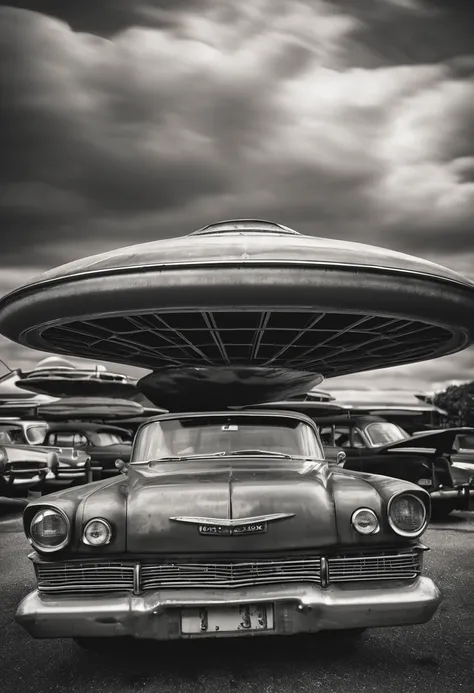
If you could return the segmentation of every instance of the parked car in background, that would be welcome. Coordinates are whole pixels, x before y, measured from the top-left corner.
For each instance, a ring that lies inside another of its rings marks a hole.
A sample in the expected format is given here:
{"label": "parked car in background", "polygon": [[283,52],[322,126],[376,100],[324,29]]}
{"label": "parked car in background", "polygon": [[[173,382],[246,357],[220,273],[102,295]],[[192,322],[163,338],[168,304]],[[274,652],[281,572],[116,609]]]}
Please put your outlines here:
{"label": "parked car in background", "polygon": [[[455,438],[450,456],[451,460],[456,467],[470,472],[474,475],[474,429],[472,428],[466,427],[462,433],[458,433]],[[413,435],[420,435],[424,433],[423,431],[418,431]]]}
{"label": "parked car in background", "polygon": [[385,421],[379,417],[353,417],[348,420],[327,422],[323,419],[318,421],[321,437],[326,445],[334,444],[345,452],[347,457],[341,463],[344,468],[405,479],[424,487],[430,493],[432,504],[432,518],[441,520],[455,510],[474,510],[474,471],[463,469],[454,464],[450,456],[458,429],[443,429],[439,431],[424,432],[416,436],[410,436],[396,424]]}
{"label": "parked car in background", "polygon": [[48,451],[30,446],[21,446],[2,444],[0,448],[0,497],[23,497],[27,491],[43,491],[47,486],[48,482],[54,482],[59,465],[59,461],[56,452]]}
{"label": "parked car in background", "polygon": [[325,447],[326,455],[330,461],[350,470],[367,472],[406,480],[421,486],[430,492],[433,518],[442,519],[455,510],[474,510],[474,471],[461,468],[451,460],[453,443],[458,434],[462,434],[467,429],[442,429],[438,431],[422,432],[418,435],[411,436],[399,426],[378,416],[354,415],[339,412],[333,413],[322,405],[320,410],[306,402],[287,401],[264,406],[306,412],[318,426],[322,443]]}
{"label": "parked car in background", "polygon": [[456,436],[453,447],[451,458],[456,467],[472,472],[474,475],[474,429],[467,429],[465,433],[461,433]]}
{"label": "parked car in background", "polygon": [[[40,490],[44,492],[66,486],[88,483],[92,480],[91,460],[88,452],[66,445],[46,444],[45,439],[48,429],[48,423],[41,421],[23,421],[15,419],[0,419],[0,444],[7,452],[8,483],[12,490],[14,486],[19,489],[22,485],[19,480],[25,480],[24,489]],[[45,474],[39,470],[44,469],[44,461],[48,453],[54,453],[57,458],[53,474]],[[27,484],[26,479],[30,479],[31,483]],[[33,483],[38,475],[38,481]]]}
{"label": "parked car in background", "polygon": [[115,645],[120,638],[168,639],[306,633],[331,630],[355,637],[366,628],[418,624],[430,620],[442,599],[439,591],[430,579],[421,575],[425,546],[419,542],[429,520],[430,502],[428,493],[417,484],[352,471],[327,464],[315,422],[299,412],[254,411],[166,414],[147,421],[138,429],[129,465],[121,463],[121,478],[96,482],[88,488],[71,490],[31,502],[24,511],[24,531],[36,552],[31,556],[38,587],[21,601],[15,620],[35,638],[74,638],[79,645],[93,649]]}
{"label": "parked car in background", "polygon": [[94,479],[99,479],[105,477],[114,476],[119,473],[115,464],[118,459],[128,462],[130,457],[133,435],[128,429],[106,424],[83,421],[60,422],[50,422],[43,442],[49,446],[68,446],[85,453],[91,458],[92,471]]}

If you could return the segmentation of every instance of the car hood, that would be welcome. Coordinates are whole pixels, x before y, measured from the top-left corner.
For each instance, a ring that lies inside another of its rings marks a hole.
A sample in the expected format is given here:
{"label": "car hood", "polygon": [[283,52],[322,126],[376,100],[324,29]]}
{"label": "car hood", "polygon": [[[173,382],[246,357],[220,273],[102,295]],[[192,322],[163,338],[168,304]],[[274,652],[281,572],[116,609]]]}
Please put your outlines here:
{"label": "car hood", "polygon": [[[85,545],[81,540],[84,527],[93,518],[104,517],[113,525],[112,542],[100,548],[100,555],[193,554],[247,555],[254,552],[263,556],[267,553],[330,549],[337,547],[369,547],[407,543],[405,538],[395,534],[389,525],[386,510],[389,499],[395,494],[405,491],[418,495],[429,505],[429,495],[417,485],[389,477],[346,470],[316,461],[247,458],[237,459],[129,464],[124,475],[53,493],[45,499],[38,498],[28,505],[23,518],[27,525],[37,506],[51,505],[61,508],[69,517],[74,529],[74,538],[69,550],[84,555],[97,555],[97,548]],[[355,509],[361,507],[372,509],[380,519],[380,533],[361,536],[352,526],[351,519]],[[229,532],[201,533],[199,527],[205,525],[229,529],[229,525],[241,526],[246,523],[264,526],[264,530],[251,533]]]}
{"label": "car hood", "polygon": [[[196,461],[181,463],[178,468],[175,463],[161,462],[129,466],[129,490],[127,502],[127,550],[138,553],[156,550],[158,541],[161,551],[218,550],[273,550],[283,547],[300,548],[309,546],[334,544],[337,538],[335,511],[331,489],[331,477],[325,463],[302,461],[248,460],[241,462],[207,462]],[[248,522],[255,517],[254,523],[264,527],[264,531],[247,534],[220,534],[203,535],[198,528],[207,523],[219,527],[239,520]]]}

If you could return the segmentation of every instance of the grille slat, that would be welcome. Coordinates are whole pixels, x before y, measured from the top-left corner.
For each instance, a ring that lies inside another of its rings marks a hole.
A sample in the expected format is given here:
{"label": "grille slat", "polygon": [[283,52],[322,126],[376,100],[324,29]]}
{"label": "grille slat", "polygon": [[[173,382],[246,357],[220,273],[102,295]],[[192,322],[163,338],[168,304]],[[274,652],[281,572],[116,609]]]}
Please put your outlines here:
{"label": "grille slat", "polygon": [[[321,557],[302,557],[296,559],[260,560],[240,562],[218,560],[214,563],[206,562],[172,562],[163,563],[146,561],[141,564],[141,576],[140,587],[141,591],[169,588],[240,588],[257,585],[297,582],[321,584]],[[104,563],[79,562],[44,564],[35,564],[39,590],[46,592],[69,593],[132,591],[134,587],[134,562],[118,562]],[[412,579],[420,574],[422,565],[422,552],[399,553],[393,551],[374,555],[343,555],[328,557],[329,583],[386,580]]]}
{"label": "grille slat", "polygon": [[367,580],[408,579],[413,578],[420,574],[422,558],[420,552],[406,554],[352,557],[346,556],[329,558],[329,582],[344,582],[360,580]]}

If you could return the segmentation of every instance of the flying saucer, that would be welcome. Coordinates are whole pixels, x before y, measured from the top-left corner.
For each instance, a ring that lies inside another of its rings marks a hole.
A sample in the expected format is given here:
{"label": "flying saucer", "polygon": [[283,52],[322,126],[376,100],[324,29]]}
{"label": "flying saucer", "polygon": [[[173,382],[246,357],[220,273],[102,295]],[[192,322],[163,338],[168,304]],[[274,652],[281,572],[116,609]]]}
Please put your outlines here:
{"label": "flying saucer", "polygon": [[77,368],[73,366],[43,364],[38,366],[31,371],[20,373],[20,378],[16,383],[17,387],[28,391],[56,397],[86,396],[117,397],[130,397],[137,393],[136,380],[125,375],[107,371],[102,365],[90,368]]}
{"label": "flying saucer", "polygon": [[98,419],[103,420],[107,420],[137,417],[143,416],[144,412],[143,407],[139,404],[130,400],[114,398],[80,397],[67,397],[53,402],[47,403],[38,407],[37,412],[38,417],[47,420],[94,420]]}
{"label": "flying saucer", "polygon": [[35,349],[141,367],[153,372],[139,382],[139,387],[153,403],[168,409],[217,407],[284,399],[313,389],[325,378],[431,359],[462,350],[474,342],[474,283],[450,270],[415,257],[367,245],[306,236],[276,223],[256,220],[239,220],[213,224],[185,236],[128,247],[64,265],[13,291],[0,301],[0,332],[10,339]]}
{"label": "flying saucer", "polygon": [[378,414],[382,416],[386,413],[392,413],[409,412],[422,414],[429,412],[435,412],[443,414],[448,413],[435,405],[422,400],[418,395],[410,391],[398,390],[380,390],[376,391],[372,390],[336,390],[334,402],[345,409],[359,413],[365,413]]}

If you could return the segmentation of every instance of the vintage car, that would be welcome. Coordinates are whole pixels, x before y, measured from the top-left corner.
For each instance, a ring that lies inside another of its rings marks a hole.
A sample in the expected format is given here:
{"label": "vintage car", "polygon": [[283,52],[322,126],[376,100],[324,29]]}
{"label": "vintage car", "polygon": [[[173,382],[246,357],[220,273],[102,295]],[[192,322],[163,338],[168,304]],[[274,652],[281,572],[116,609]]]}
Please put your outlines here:
{"label": "vintage car", "polygon": [[438,431],[425,431],[416,436],[410,436],[400,426],[376,416],[356,416],[351,418],[339,417],[331,420],[317,419],[323,444],[342,449],[346,454],[346,459],[338,461],[342,466],[348,469],[386,475],[411,481],[422,486],[430,493],[432,504],[432,519],[443,519],[455,510],[474,510],[474,470],[470,471],[459,467],[450,455],[458,429],[442,429]]}
{"label": "vintage car", "polygon": [[455,464],[451,455],[454,440],[470,429],[441,429],[437,431],[423,431],[412,437],[401,427],[378,416],[348,414],[337,402],[325,403],[288,401],[284,402],[267,403],[259,406],[272,409],[288,409],[309,415],[317,425],[328,462],[337,464],[347,469],[383,475],[406,480],[421,486],[430,493],[432,504],[431,516],[435,519],[443,519],[455,510],[474,510],[474,470],[462,468]]}
{"label": "vintage car", "polygon": [[[46,422],[37,420],[25,421],[13,419],[0,419],[0,445],[3,449],[5,458],[4,463],[3,481],[7,484],[2,484],[3,492],[17,493],[23,490],[31,490],[45,492],[73,485],[88,483],[92,480],[91,458],[87,452],[75,448],[71,445],[46,445],[44,441],[48,426]],[[45,473],[45,460],[50,459],[47,453],[54,453],[54,464],[48,466],[49,472]]]}
{"label": "vintage car", "polygon": [[44,442],[47,446],[71,447],[87,454],[91,460],[92,471],[94,480],[111,476],[115,476],[119,473],[115,464],[118,459],[129,462],[132,443],[132,433],[128,429],[103,423],[98,423],[83,421],[72,421],[70,422],[49,422]]}
{"label": "vintage car", "polygon": [[257,411],[159,415],[141,426],[136,436],[130,464],[121,464],[123,475],[32,501],[24,511],[24,531],[35,551],[30,556],[36,573],[37,589],[24,598],[16,612],[16,620],[35,638],[74,638],[80,646],[96,648],[126,637],[162,640],[211,636],[310,633],[338,629],[357,636],[366,628],[424,623],[433,616],[441,600],[440,592],[430,579],[421,575],[425,546],[419,542],[429,520],[430,500],[426,491],[412,483],[328,466],[314,421],[300,413]]}
{"label": "vintage car", "polygon": [[56,452],[43,450],[38,448],[4,444],[0,446],[0,497],[19,497],[25,495],[25,492],[31,490],[35,491],[44,489],[48,482],[54,482],[59,464]]}
{"label": "vintage car", "polygon": [[455,439],[451,455],[451,459],[456,467],[470,472],[474,475],[474,429],[467,429],[466,432],[458,434]]}
{"label": "vintage car", "polygon": [[[474,429],[470,428],[467,428],[456,436],[450,456],[450,458],[456,468],[464,469],[474,475]],[[420,435],[424,433],[423,431],[418,431],[413,435]]]}

